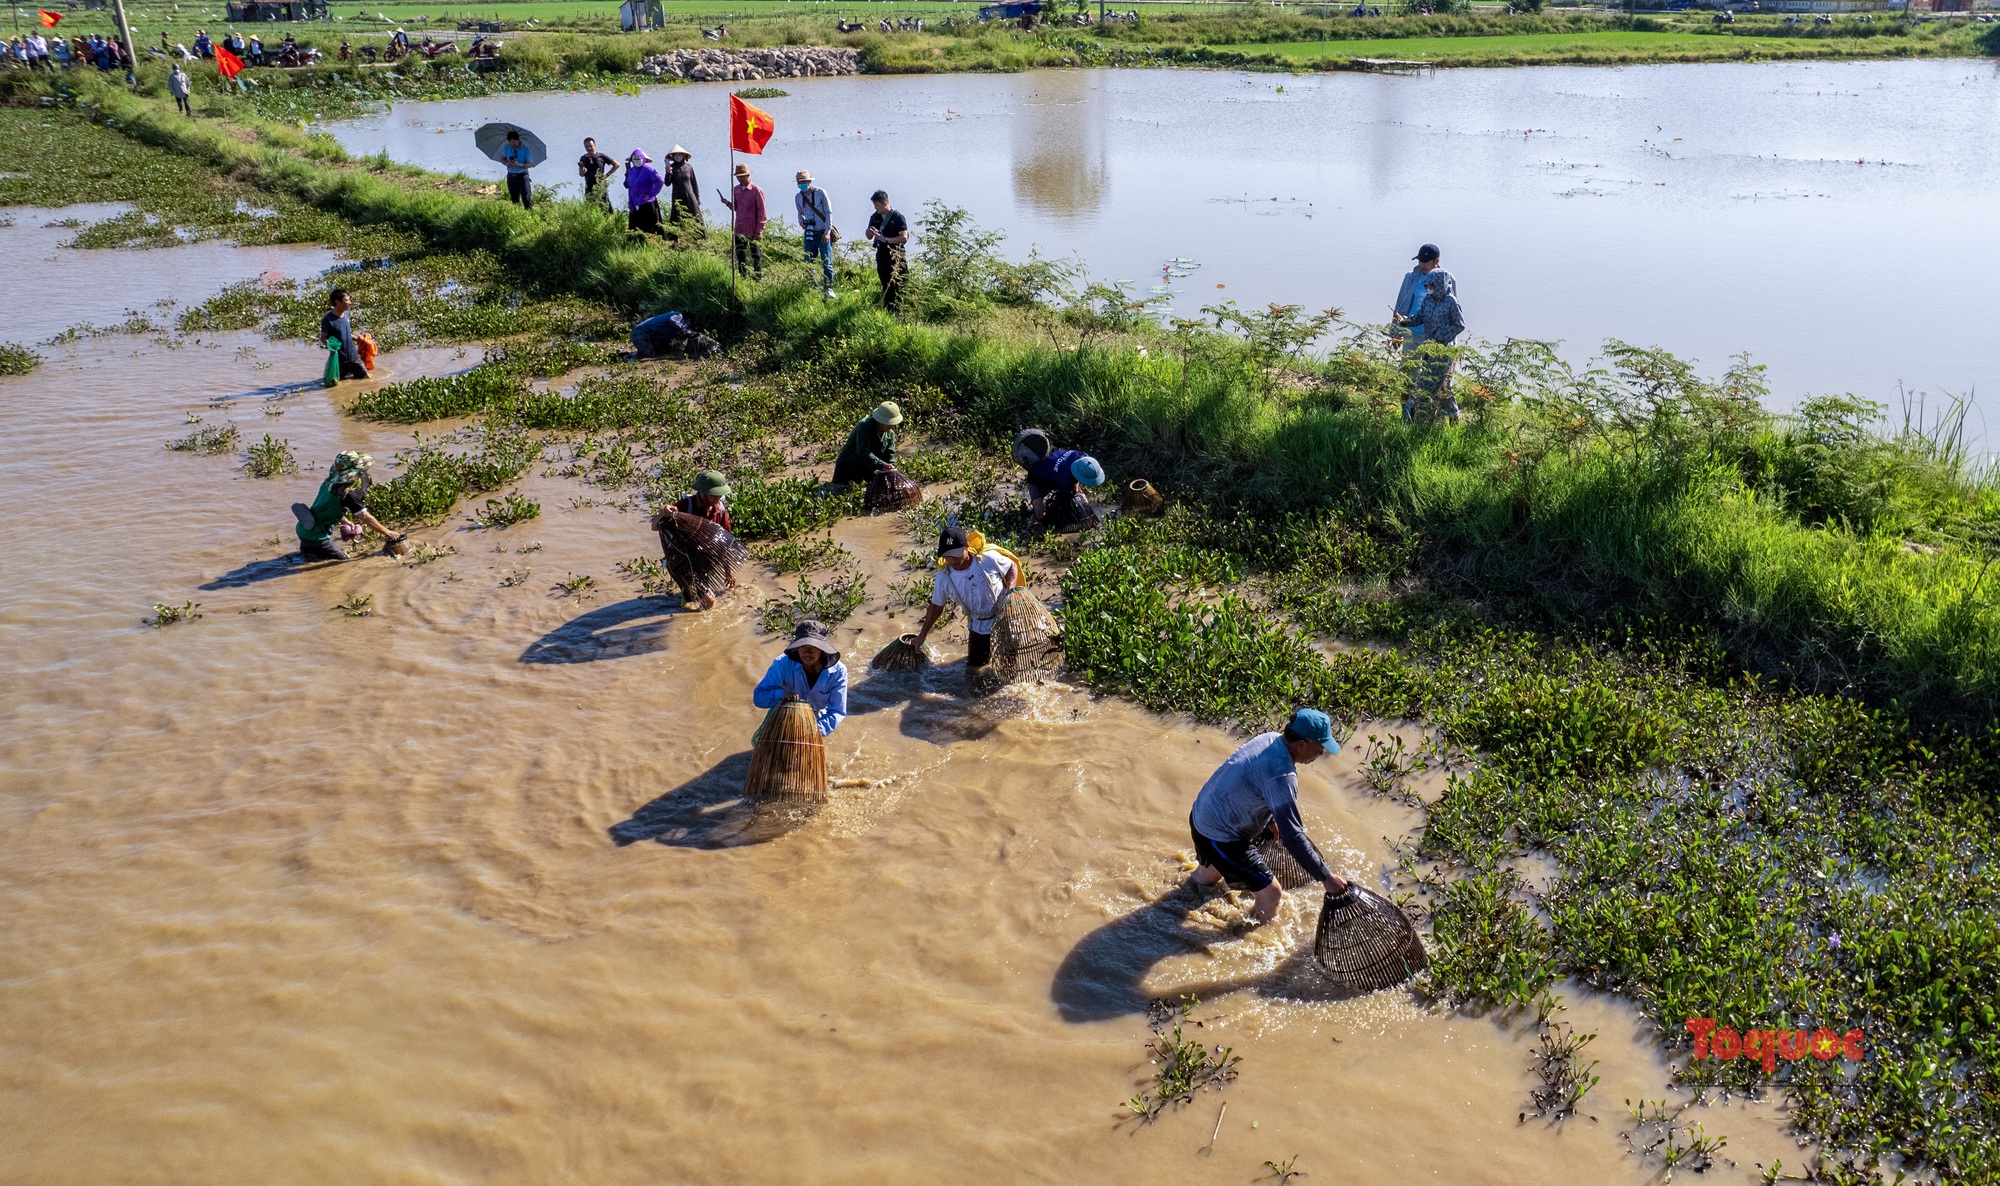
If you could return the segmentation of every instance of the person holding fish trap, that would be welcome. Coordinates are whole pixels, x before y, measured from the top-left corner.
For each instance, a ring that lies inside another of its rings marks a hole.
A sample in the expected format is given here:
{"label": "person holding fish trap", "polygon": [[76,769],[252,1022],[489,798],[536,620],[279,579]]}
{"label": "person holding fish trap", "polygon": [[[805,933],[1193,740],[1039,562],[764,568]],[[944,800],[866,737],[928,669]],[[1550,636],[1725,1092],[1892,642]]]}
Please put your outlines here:
{"label": "person holding fish trap", "polygon": [[1328,717],[1317,709],[1299,708],[1282,731],[1258,735],[1236,750],[1209,778],[1198,794],[1189,817],[1192,839],[1200,866],[1192,876],[1197,885],[1210,886],[1227,881],[1247,887],[1254,895],[1253,919],[1268,923],[1277,913],[1285,893],[1257,845],[1273,829],[1289,854],[1312,880],[1320,882],[1330,896],[1345,892],[1348,882],[1331,872],[1305,831],[1298,809],[1297,765],[1310,763],[1325,754],[1340,752]]}
{"label": "person holding fish trap", "polygon": [[912,644],[921,653],[924,642],[947,604],[957,605],[966,615],[970,633],[967,658],[968,670],[986,667],[992,661],[992,634],[997,614],[1006,591],[1024,584],[1020,566],[999,548],[983,547],[976,553],[969,548],[966,528],[952,524],[942,529],[936,552],[945,565],[936,573],[932,597]]}

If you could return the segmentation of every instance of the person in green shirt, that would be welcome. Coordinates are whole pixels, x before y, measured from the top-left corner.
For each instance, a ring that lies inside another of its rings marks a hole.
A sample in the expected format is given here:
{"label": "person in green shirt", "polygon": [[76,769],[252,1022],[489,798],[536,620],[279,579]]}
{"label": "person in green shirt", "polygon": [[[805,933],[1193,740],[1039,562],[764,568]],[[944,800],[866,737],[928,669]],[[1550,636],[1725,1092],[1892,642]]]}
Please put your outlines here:
{"label": "person in green shirt", "polygon": [[373,460],[368,455],[347,450],[337,455],[312,505],[293,504],[302,561],[309,562],[319,560],[346,561],[350,556],[333,537],[337,528],[343,537],[358,536],[362,527],[374,530],[385,538],[387,548],[392,549],[406,541],[406,534],[393,532],[366,509],[364,500],[369,481],[367,471]]}
{"label": "person in green shirt", "polygon": [[867,483],[879,470],[894,469],[897,454],[894,428],[902,423],[903,417],[897,403],[885,401],[855,427],[836,461],[831,482],[836,484]]}

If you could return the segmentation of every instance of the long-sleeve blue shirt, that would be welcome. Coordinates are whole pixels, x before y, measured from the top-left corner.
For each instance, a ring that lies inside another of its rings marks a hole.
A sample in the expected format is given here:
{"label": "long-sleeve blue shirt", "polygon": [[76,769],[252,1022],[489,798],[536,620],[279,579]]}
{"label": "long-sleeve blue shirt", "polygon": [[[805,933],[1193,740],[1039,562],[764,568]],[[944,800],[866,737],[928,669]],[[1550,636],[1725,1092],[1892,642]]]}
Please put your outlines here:
{"label": "long-sleeve blue shirt", "polygon": [[753,692],[753,706],[763,709],[773,708],[787,696],[802,698],[815,711],[821,736],[830,735],[847,714],[848,675],[844,663],[837,661],[822,671],[817,681],[811,681],[802,665],[787,653],[775,660]]}
{"label": "long-sleeve blue shirt", "polygon": [[1296,766],[1280,732],[1259,734],[1234,752],[1204,784],[1193,806],[1192,823],[1204,836],[1217,841],[1254,841],[1275,822],[1280,839],[1292,856],[1314,879],[1323,881],[1332,876],[1318,851],[1305,833],[1297,804],[1298,788]]}

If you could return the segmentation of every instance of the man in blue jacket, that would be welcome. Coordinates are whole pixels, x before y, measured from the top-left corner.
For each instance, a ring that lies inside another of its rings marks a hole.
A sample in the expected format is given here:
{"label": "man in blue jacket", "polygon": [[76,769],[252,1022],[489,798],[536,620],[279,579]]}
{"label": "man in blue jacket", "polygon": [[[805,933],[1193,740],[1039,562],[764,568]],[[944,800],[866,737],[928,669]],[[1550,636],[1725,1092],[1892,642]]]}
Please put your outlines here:
{"label": "man in blue jacket", "polygon": [[1284,892],[1254,845],[1273,830],[1295,860],[1332,895],[1345,891],[1348,882],[1331,872],[1305,831],[1297,806],[1298,785],[1296,767],[1340,750],[1327,716],[1316,709],[1299,708],[1281,733],[1262,733],[1235,751],[1202,786],[1190,816],[1192,838],[1200,866],[1193,876],[1198,885],[1211,886],[1227,880],[1247,885],[1254,893],[1253,919],[1261,923],[1276,917]]}

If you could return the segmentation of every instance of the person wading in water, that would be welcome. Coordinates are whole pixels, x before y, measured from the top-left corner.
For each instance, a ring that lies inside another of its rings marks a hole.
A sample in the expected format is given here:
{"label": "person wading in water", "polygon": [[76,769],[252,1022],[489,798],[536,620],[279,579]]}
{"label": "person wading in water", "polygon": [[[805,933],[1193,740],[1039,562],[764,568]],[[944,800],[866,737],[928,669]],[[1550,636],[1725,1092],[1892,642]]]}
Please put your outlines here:
{"label": "person wading in water", "polygon": [[365,506],[369,467],[373,460],[365,454],[347,450],[336,456],[313,504],[293,504],[302,562],[323,560],[346,561],[350,555],[332,538],[337,528],[344,538],[358,537],[363,526],[385,537],[385,549],[393,549],[407,539],[406,533],[397,533],[382,524]]}
{"label": "person wading in water", "polygon": [[1200,866],[1192,876],[1197,885],[1213,886],[1226,880],[1243,884],[1254,892],[1253,918],[1261,923],[1274,919],[1285,893],[1254,846],[1263,835],[1274,832],[1294,859],[1331,894],[1344,892],[1348,882],[1330,871],[1304,829],[1297,806],[1298,786],[1296,767],[1341,749],[1333,737],[1330,719],[1317,709],[1299,708],[1281,733],[1262,733],[1236,750],[1210,777],[1197,795],[1190,817],[1191,836]]}
{"label": "person wading in water", "polygon": [[967,660],[968,670],[985,667],[991,662],[993,629],[999,601],[1005,589],[1022,585],[1021,571],[1010,558],[990,546],[975,555],[969,551],[967,529],[954,525],[943,528],[936,552],[946,565],[936,573],[931,601],[920,624],[913,646],[919,651],[947,603],[956,605],[966,613],[970,633]]}
{"label": "person wading in water", "polygon": [[808,618],[797,623],[793,641],[773,663],[753,692],[753,706],[768,710],[788,698],[804,700],[814,711],[821,737],[832,734],[847,714],[848,672],[837,649],[828,637],[824,625]]}

